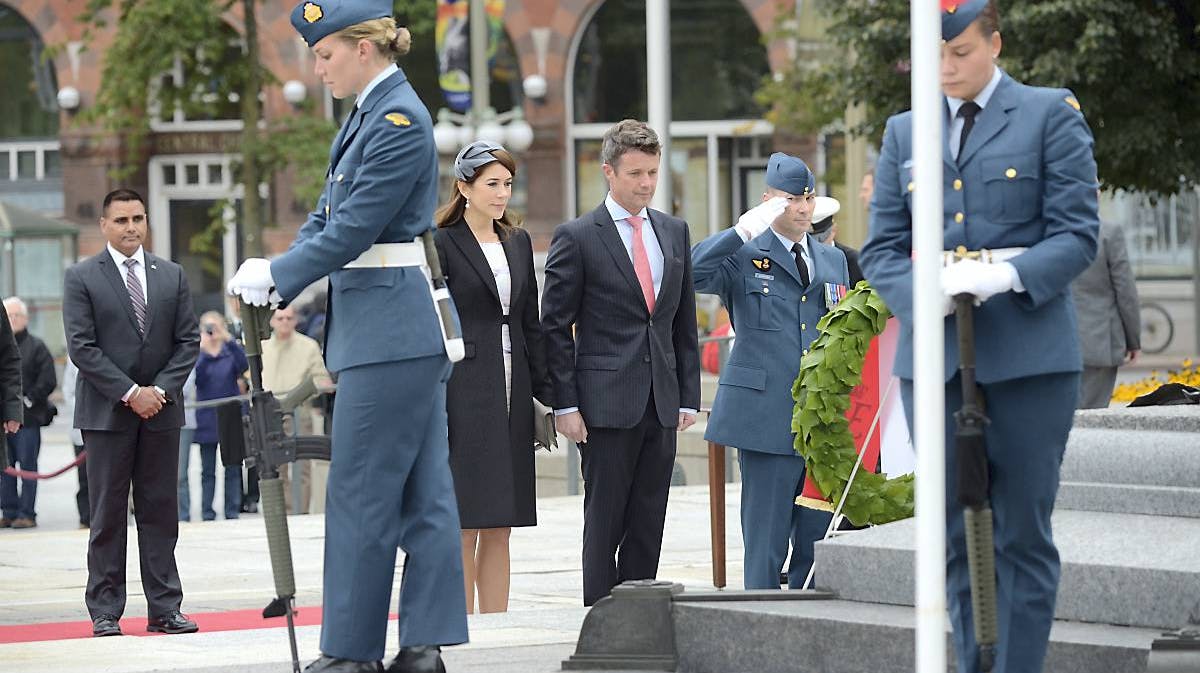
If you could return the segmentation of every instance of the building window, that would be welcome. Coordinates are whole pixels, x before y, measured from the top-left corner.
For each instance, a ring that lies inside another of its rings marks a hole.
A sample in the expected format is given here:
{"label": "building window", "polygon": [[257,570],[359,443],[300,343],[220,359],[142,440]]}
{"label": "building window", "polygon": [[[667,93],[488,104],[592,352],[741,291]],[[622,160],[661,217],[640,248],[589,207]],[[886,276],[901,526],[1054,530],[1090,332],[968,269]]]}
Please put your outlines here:
{"label": "building window", "polygon": [[1119,223],[1124,231],[1131,265],[1136,277],[1143,279],[1189,279],[1193,272],[1193,248],[1196,244],[1195,233],[1200,216],[1200,191],[1193,189],[1153,201],[1148,196],[1139,193],[1119,192],[1115,194],[1104,193],[1100,200],[1100,220]]}
{"label": "building window", "polygon": [[[739,0],[671,0],[672,119],[684,121],[762,117],[763,109],[754,101],[754,93],[770,69],[758,29]],[[574,65],[574,119],[575,123],[615,122],[625,118],[646,119],[646,58],[645,3],[628,0],[610,0],[600,7],[583,33]]]}
{"label": "building window", "polygon": [[151,128],[156,131],[205,131],[238,130],[242,127],[240,97],[244,82],[244,43],[233,29],[226,26],[229,35],[224,52],[215,60],[201,52],[191,59],[175,58],[173,68],[154,83],[150,108],[152,116]]}
{"label": "building window", "polygon": [[56,138],[59,130],[59,118],[56,100],[57,85],[52,62],[43,58],[44,45],[35,30],[17,11],[0,2],[0,61],[4,66],[0,71],[0,132],[0,141]]}

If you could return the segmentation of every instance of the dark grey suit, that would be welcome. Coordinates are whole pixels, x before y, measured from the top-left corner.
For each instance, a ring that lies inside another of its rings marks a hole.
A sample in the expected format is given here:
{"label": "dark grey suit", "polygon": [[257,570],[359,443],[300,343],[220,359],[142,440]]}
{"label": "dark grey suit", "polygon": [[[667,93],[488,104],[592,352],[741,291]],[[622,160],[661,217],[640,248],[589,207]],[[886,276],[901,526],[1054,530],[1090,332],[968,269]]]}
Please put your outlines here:
{"label": "dark grey suit", "polygon": [[[63,311],[69,355],[79,368],[74,423],[82,431],[88,452],[87,468],[90,490],[91,524],[88,558],[89,577],[85,599],[92,618],[105,613],[119,618],[124,612],[128,493],[132,482],[139,543],[142,582],[151,619],[178,610],[183,596],[173,553],[178,535],[176,490],[179,430],[184,423],[182,387],[198,356],[199,336],[190,293],[181,266],[145,253],[147,313],[144,339],[139,333],[124,276],[107,250],[66,270]],[[147,421],[141,419],[121,401],[132,385],[159,386],[173,402]]]}
{"label": "dark grey suit", "polygon": [[1130,266],[1122,227],[1111,223],[1101,223],[1097,259],[1071,283],[1071,289],[1077,316],[1078,331],[1084,368],[1078,408],[1105,408],[1110,402],[1118,368],[1124,361],[1128,351],[1140,350],[1140,324],[1138,296],[1134,276]]}
{"label": "dark grey suit", "polygon": [[542,319],[556,409],[578,407],[588,429],[588,442],[580,447],[585,485],[585,515],[583,551],[584,603],[591,606],[621,581],[656,577],[667,499],[675,453],[675,434],[680,408],[700,408],[699,358],[689,234],[686,222],[656,210],[647,211],[665,261],[653,313],[648,312],[630,256],[604,203],[595,211],[557,227],[547,260]]}

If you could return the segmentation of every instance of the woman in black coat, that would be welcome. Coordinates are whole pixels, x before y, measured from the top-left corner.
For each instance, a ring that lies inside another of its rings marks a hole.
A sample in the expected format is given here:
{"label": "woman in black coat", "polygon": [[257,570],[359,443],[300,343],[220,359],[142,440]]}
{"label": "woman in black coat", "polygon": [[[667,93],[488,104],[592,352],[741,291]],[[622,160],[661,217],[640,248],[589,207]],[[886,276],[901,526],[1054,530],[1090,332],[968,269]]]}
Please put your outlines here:
{"label": "woman in black coat", "polygon": [[447,390],[450,459],[461,520],[467,611],[473,613],[477,586],[480,612],[506,612],[509,592],[509,535],[512,526],[536,526],[532,396],[550,406],[549,386],[538,306],[538,292],[529,233],[515,226],[506,211],[516,167],[511,155],[498,144],[479,140],[462,149],[455,161],[455,188],[451,200],[438,211],[435,240],[444,273],[462,324],[466,358],[455,365]]}

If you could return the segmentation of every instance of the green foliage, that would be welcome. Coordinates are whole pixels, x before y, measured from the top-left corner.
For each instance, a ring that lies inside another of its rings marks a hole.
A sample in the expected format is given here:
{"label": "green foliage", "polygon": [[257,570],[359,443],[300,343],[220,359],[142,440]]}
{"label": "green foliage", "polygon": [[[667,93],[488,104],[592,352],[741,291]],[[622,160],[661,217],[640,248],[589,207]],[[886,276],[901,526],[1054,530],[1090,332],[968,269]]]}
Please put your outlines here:
{"label": "green foliage", "polygon": [[[864,359],[871,340],[883,331],[890,313],[880,296],[863,280],[817,323],[819,334],[802,360],[800,372],[791,390],[795,404],[791,430],[796,434],[795,449],[805,460],[806,468],[821,492],[836,502],[845,491],[858,456],[845,414],[850,406],[849,392],[861,383]],[[913,474],[894,478],[859,470],[841,512],[855,525],[881,524],[912,517],[914,503]]]}
{"label": "green foliage", "polygon": [[[1095,152],[1101,180],[1106,187],[1170,194],[1194,187],[1200,180],[1200,118],[1193,112],[1200,108],[1200,9],[1193,0],[1012,0],[1001,3],[1001,32],[1005,40],[999,64],[1013,77],[1032,85],[1070,88],[1079,100],[1096,138]],[[848,103],[866,103],[866,121],[850,131],[879,144],[887,116],[909,108],[909,3],[868,0],[817,0],[830,22],[825,47],[800,50],[778,80],[765,81],[758,94],[761,102],[773,106],[772,121],[785,130],[808,134],[840,120]],[[784,22],[774,37],[794,37],[796,28]]]}

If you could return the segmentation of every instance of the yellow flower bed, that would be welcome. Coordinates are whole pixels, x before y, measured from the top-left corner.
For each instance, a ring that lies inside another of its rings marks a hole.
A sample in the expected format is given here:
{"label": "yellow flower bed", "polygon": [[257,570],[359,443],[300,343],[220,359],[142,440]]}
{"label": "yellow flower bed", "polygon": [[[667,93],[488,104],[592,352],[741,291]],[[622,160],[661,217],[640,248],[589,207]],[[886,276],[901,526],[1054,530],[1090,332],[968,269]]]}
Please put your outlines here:
{"label": "yellow flower bed", "polygon": [[1130,402],[1140,396],[1151,392],[1166,383],[1179,383],[1194,387],[1200,387],[1200,366],[1195,365],[1191,359],[1186,359],[1181,364],[1181,370],[1169,370],[1166,374],[1166,378],[1160,378],[1159,371],[1152,371],[1149,377],[1136,382],[1117,385],[1111,399],[1116,402]]}

